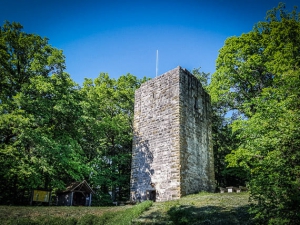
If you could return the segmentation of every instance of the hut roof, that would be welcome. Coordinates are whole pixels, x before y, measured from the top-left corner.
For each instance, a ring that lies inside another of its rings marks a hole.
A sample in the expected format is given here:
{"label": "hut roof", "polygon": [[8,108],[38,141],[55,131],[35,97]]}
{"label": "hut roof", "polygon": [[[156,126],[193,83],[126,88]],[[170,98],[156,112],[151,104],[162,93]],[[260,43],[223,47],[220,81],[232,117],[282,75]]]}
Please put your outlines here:
{"label": "hut roof", "polygon": [[83,182],[74,182],[69,185],[64,192],[83,192],[95,194],[95,193],[85,180],[81,181]]}

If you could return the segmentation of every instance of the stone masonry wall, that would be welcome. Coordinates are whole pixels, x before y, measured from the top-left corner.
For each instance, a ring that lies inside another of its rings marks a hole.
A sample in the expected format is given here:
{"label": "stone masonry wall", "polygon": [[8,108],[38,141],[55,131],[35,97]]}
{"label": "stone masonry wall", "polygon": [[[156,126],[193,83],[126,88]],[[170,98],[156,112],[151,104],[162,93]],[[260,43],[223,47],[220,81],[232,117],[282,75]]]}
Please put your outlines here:
{"label": "stone masonry wall", "polygon": [[208,191],[214,191],[214,187],[215,183],[213,157],[211,125],[211,108],[209,95],[205,92],[197,78],[184,69],[179,70],[180,76],[180,94],[179,92],[180,100],[179,104],[180,114],[180,150],[181,178],[180,182],[182,196],[189,194],[196,193],[201,190]]}
{"label": "stone masonry wall", "polygon": [[131,196],[132,200],[144,200],[149,198],[149,193],[155,191],[156,195],[156,201],[163,201],[177,199],[184,195],[197,192],[201,190],[212,190],[214,182],[213,159],[211,141],[211,135],[210,106],[209,97],[203,90],[197,79],[182,67],[178,67],[143,84],[135,93],[134,126],[133,154],[132,159],[131,188]]}

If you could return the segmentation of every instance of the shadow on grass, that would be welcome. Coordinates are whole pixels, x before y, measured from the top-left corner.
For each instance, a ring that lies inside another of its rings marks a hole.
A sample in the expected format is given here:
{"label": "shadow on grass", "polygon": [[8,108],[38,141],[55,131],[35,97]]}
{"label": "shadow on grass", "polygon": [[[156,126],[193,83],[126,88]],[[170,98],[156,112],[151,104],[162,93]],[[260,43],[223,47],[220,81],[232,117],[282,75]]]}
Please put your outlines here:
{"label": "shadow on grass", "polygon": [[185,224],[194,225],[206,225],[215,224],[224,225],[229,224],[227,225],[240,224],[251,224],[250,217],[248,211],[249,207],[243,206],[230,209],[214,206],[197,207],[193,206],[186,206],[182,205],[180,206],[174,206],[169,209],[167,213],[169,215],[170,219],[174,224],[179,225],[187,225]]}
{"label": "shadow on grass", "polygon": [[[223,207],[215,206],[208,206],[200,207],[188,205],[176,205],[169,208],[166,213],[158,210],[150,213],[146,215],[142,216],[142,220],[147,221],[147,224],[153,224],[160,225],[164,224],[181,225],[239,225],[237,224],[249,225],[253,224],[250,219],[250,216],[248,212],[249,206],[242,206],[228,209]],[[144,224],[142,222],[135,224]]]}

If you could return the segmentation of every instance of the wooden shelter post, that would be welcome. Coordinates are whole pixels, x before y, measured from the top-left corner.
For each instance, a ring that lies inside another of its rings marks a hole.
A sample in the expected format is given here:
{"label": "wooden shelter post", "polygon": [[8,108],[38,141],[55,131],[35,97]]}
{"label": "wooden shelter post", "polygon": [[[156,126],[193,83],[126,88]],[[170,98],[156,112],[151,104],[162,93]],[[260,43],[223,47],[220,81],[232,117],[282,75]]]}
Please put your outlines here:
{"label": "wooden shelter post", "polygon": [[89,206],[91,206],[92,193],[90,193],[89,196]]}
{"label": "wooden shelter post", "polygon": [[73,193],[75,192],[71,192],[70,205],[71,207],[73,204]]}

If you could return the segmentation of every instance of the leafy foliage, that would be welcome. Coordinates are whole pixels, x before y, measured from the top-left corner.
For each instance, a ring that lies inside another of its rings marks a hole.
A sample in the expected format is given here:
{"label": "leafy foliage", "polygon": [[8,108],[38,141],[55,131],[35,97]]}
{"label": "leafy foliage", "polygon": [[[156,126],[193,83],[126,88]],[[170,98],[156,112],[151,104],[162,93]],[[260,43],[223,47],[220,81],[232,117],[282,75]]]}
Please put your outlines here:
{"label": "leafy foliage", "polygon": [[206,89],[208,85],[210,76],[210,73],[206,73],[200,70],[202,68],[200,67],[196,68],[194,68],[191,72],[200,82],[201,83],[203,88]]}
{"label": "leafy foliage", "polygon": [[138,79],[134,76],[130,74],[121,76],[117,79],[111,79],[107,73],[102,73],[94,81],[86,79],[81,90],[81,93],[85,99],[82,103],[84,111],[84,116],[85,122],[81,131],[84,136],[81,142],[81,146],[83,146],[89,165],[93,170],[90,179],[91,183],[101,188],[98,190],[101,200],[111,190],[114,200],[128,200],[131,166],[132,132],[132,127],[134,103],[134,92],[146,79]]}
{"label": "leafy foliage", "polygon": [[20,24],[6,22],[0,30],[0,119],[0,180],[1,203],[20,204],[28,203],[31,189],[38,188],[55,189],[53,190],[63,189],[71,182],[85,179],[94,186],[99,195],[94,197],[99,199],[103,205],[105,196],[107,204],[108,191],[112,191],[114,199],[121,199],[129,196],[129,187],[132,131],[131,125],[133,117],[134,91],[146,78],[140,80],[130,74],[125,75],[116,80],[110,78],[108,74],[101,73],[95,82],[87,78],[82,88],[76,85],[65,71],[65,64],[64,57],[61,50],[57,50],[49,45],[47,39],[37,35],[24,33]]}
{"label": "leafy foliage", "polygon": [[300,145],[299,128],[300,115],[299,106],[300,87],[299,72],[289,72],[280,78],[282,87],[264,89],[261,98],[256,99],[257,106],[257,112],[251,118],[246,121],[235,122],[233,125],[234,129],[240,131],[240,139],[248,140],[240,145],[238,149],[228,156],[228,160],[231,164],[236,166],[237,164],[246,168],[251,172],[251,179],[249,184],[251,189],[251,197],[259,203],[251,208],[257,218],[265,222],[272,218],[290,221],[289,223],[298,223],[300,218],[298,214],[300,203],[299,193],[300,181],[300,172],[299,149]]}
{"label": "leafy foliage", "polygon": [[0,158],[1,171],[0,177],[2,181],[0,186],[2,202],[17,203],[30,188],[63,188],[67,181],[82,179],[89,170],[85,165],[85,159],[78,141],[80,137],[77,127],[81,119],[81,108],[79,104],[80,98],[76,85],[63,70],[65,69],[64,58],[61,51],[50,46],[46,40],[36,35],[24,33],[20,24],[6,22],[0,31],[1,61],[1,67],[0,109],[1,113],[0,122],[0,143],[1,147]]}
{"label": "leafy foliage", "polygon": [[232,152],[226,157],[230,167],[243,168],[249,173],[249,185],[251,192],[251,199],[257,200],[257,204],[253,205],[251,211],[259,223],[265,223],[276,224],[283,220],[287,224],[295,224],[299,223],[300,170],[299,165],[299,96],[300,85],[299,81],[300,49],[300,21],[296,9],[290,13],[284,9],[284,3],[267,13],[267,21],[258,23],[253,30],[238,37],[232,37],[227,39],[224,46],[220,51],[217,61],[217,70],[213,76],[209,89],[213,102],[226,112],[235,112],[234,119],[232,123],[233,134],[237,137],[236,144],[231,146]]}
{"label": "leafy foliage", "polygon": [[[240,167],[235,167],[227,168],[228,164],[225,160],[226,155],[228,155],[236,144],[237,139],[235,134],[232,134],[232,129],[230,125],[232,121],[232,119],[226,117],[227,109],[223,107],[219,101],[212,101],[212,135],[214,158],[214,162],[215,178],[217,183],[217,187],[236,186],[244,186],[246,181],[248,177],[246,172]],[[190,72],[201,82],[202,86],[208,93],[213,94],[213,89],[211,84],[209,84],[210,74],[200,71],[201,67],[195,68]]]}

